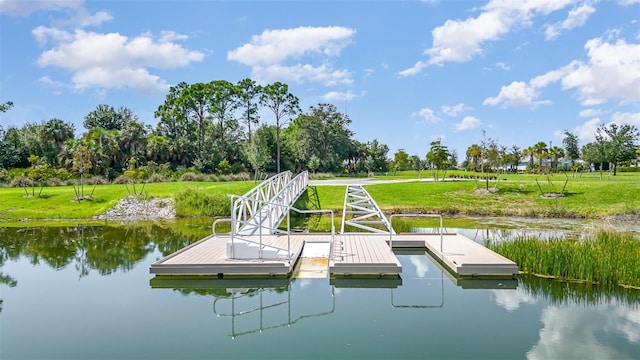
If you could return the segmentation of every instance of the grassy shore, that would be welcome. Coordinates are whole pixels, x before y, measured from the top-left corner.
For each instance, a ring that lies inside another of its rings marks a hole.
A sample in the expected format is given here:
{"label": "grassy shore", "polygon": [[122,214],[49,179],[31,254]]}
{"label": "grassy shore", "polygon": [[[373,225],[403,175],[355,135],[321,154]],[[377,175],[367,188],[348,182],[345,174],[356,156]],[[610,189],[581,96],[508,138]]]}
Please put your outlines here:
{"label": "grassy shore", "polygon": [[[565,182],[565,175],[554,175],[549,183],[546,176],[524,175],[508,175],[502,179],[495,192],[478,192],[476,182],[471,180],[461,181],[419,181],[367,185],[366,189],[386,213],[435,213],[467,215],[585,218],[597,218],[611,216],[625,216],[637,219],[640,214],[640,173],[621,173],[616,176],[601,180],[598,176],[586,175],[569,179],[563,197],[555,199],[541,198],[540,186],[544,192],[561,192]],[[20,219],[89,219],[105,212],[128,194],[124,185],[98,185],[93,193],[93,198],[79,202],[71,200],[76,196],[71,186],[45,187],[41,196],[27,197],[23,188],[0,188],[0,219],[4,221],[16,221]],[[227,194],[242,194],[256,185],[253,181],[239,182],[179,182],[146,184],[144,191],[144,197],[173,197],[189,189],[197,189],[199,193],[207,194],[217,199],[224,199]],[[315,186],[302,207],[330,209],[339,214],[342,209],[346,186]],[[193,206],[186,206],[180,216],[211,216],[210,211],[204,209],[200,212]],[[415,172],[404,173],[380,178],[387,179],[410,178]],[[91,193],[92,187],[87,186],[84,195]]]}
{"label": "grassy shore", "polygon": [[[616,176],[601,180],[590,175],[577,178],[569,178],[562,198],[541,198],[540,187],[544,193],[561,193],[565,182],[565,176],[556,174],[552,176],[550,184],[546,176],[522,175],[509,175],[500,181],[495,192],[477,191],[476,181],[450,181],[428,182],[422,181],[367,185],[366,189],[385,213],[433,213],[475,215],[580,218],[597,218],[609,216],[623,215],[640,216],[640,173],[621,173]],[[317,186],[321,207],[337,211],[342,210],[345,186]],[[403,174],[396,177],[390,176],[382,179],[402,178],[407,175]],[[484,182],[479,186],[484,189]],[[491,181],[490,188],[494,188]]]}
{"label": "grassy shore", "polygon": [[[71,219],[90,219],[97,215],[102,214],[115,205],[122,198],[129,195],[124,185],[98,185],[93,192],[93,198],[78,202],[73,200],[76,195],[72,186],[46,187],[42,192],[42,196],[26,197],[24,189],[20,188],[0,188],[0,219],[7,221],[15,221],[20,219],[41,220],[50,219],[54,220]],[[178,194],[188,189],[196,189],[200,192],[211,195],[243,194],[256,185],[253,181],[247,182],[239,181],[237,182],[182,182],[150,183],[145,186],[143,197],[174,197]],[[93,186],[86,186],[84,193],[86,197],[90,194]],[[194,215],[192,212],[185,215]]]}

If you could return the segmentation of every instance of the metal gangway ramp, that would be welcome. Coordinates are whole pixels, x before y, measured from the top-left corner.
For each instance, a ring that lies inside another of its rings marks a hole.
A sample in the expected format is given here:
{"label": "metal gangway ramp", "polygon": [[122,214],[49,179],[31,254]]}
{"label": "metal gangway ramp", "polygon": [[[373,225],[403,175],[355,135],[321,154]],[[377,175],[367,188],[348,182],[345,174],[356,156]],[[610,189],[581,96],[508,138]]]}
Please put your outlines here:
{"label": "metal gangway ramp", "polygon": [[308,171],[299,174],[292,179],[290,171],[285,171],[270,178],[241,196],[231,195],[231,217],[232,235],[226,246],[226,256],[233,259],[244,258],[277,258],[292,259],[290,245],[284,247],[265,244],[262,240],[264,236],[273,235],[279,232],[278,227],[283,220],[289,213],[294,203],[306,189],[308,185]]}
{"label": "metal gangway ramp", "polygon": [[343,210],[341,229],[340,233],[345,233],[345,226],[349,226],[369,232],[383,234],[395,233],[388,220],[373,199],[362,185],[348,185],[346,191]]}
{"label": "metal gangway ramp", "polygon": [[285,171],[273,176],[241,196],[232,196],[231,220],[236,234],[246,236],[262,234],[274,234],[278,226],[287,214],[289,209],[306,189],[308,184],[308,172],[302,172],[292,179],[291,171]]}

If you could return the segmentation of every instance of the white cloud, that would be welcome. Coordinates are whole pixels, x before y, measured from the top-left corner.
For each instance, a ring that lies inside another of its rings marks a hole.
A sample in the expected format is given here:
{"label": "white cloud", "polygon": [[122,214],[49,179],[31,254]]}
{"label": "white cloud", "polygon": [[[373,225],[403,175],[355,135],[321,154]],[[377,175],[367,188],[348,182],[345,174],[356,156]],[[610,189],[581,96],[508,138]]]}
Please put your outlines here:
{"label": "white cloud", "polygon": [[[331,91],[321,96],[321,100],[329,102],[344,101],[351,101],[360,97],[361,96],[353,92],[348,91],[346,92]],[[361,93],[362,97],[365,93]]]}
{"label": "white cloud", "polygon": [[611,122],[615,123],[619,125],[626,124],[633,125],[640,128],[640,113],[619,112],[615,112],[611,117]]}
{"label": "white cloud", "polygon": [[497,67],[503,70],[508,71],[511,69],[510,65],[506,63],[502,62],[498,62],[494,65]]}
{"label": "white cloud", "polygon": [[466,62],[484,52],[483,46],[488,42],[497,40],[508,33],[514,28],[530,26],[534,17],[548,14],[566,7],[576,2],[576,0],[541,0],[513,1],[493,0],[481,8],[480,14],[475,17],[470,17],[464,20],[448,20],[442,25],[432,29],[432,47],[423,52],[428,56],[427,62],[419,61],[411,68],[398,72],[402,76],[415,75],[429,65],[437,64],[441,65],[446,62]]}
{"label": "white cloud", "polygon": [[461,103],[453,106],[443,105],[441,108],[441,112],[445,113],[445,114],[450,116],[453,117],[457,116],[459,113],[471,110],[473,109],[470,107],[465,106],[465,104]]}
{"label": "white cloud", "polygon": [[266,30],[262,34],[252,36],[250,42],[228,52],[226,59],[239,62],[252,67],[252,76],[259,82],[267,82],[273,80],[302,82],[308,80],[322,83],[326,85],[345,84],[351,83],[350,73],[345,70],[335,70],[322,60],[322,65],[315,65],[300,63],[292,65],[284,65],[286,61],[294,60],[299,61],[304,57],[321,56],[323,60],[328,57],[338,56],[342,50],[351,43],[356,31],[347,27],[332,26],[328,27],[301,27],[290,29]]}
{"label": "white cloud", "polygon": [[67,9],[77,9],[81,7],[85,0],[0,0],[0,13],[22,16],[27,16],[35,12],[42,11],[47,11]]}
{"label": "white cloud", "polygon": [[547,100],[541,101],[535,100],[539,97],[539,93],[535,87],[531,86],[526,83],[518,81],[514,81],[510,85],[502,87],[498,96],[487,98],[483,101],[483,105],[487,105],[496,106],[500,105],[504,108],[511,107],[525,107],[534,108],[540,105],[550,104],[552,102]]}
{"label": "white cloud", "polygon": [[428,64],[422,61],[418,61],[413,67],[403,70],[399,72],[398,73],[399,76],[403,77],[415,75],[419,73],[425,68],[426,68]]}
{"label": "white cloud", "polygon": [[413,113],[412,116],[418,116],[425,120],[426,122],[431,123],[435,123],[441,121],[441,118],[436,115],[434,111],[428,108],[424,108],[415,113]]}
{"label": "white cloud", "polygon": [[552,39],[560,35],[564,31],[570,30],[577,27],[584,25],[592,13],[593,14],[595,12],[595,8],[588,4],[584,4],[580,6],[569,11],[568,17],[564,21],[556,23],[547,27],[545,34],[547,39]]}
{"label": "white cloud", "polygon": [[515,81],[508,85],[502,87],[498,96],[485,99],[482,105],[487,105],[507,107],[535,107],[542,104],[550,104],[551,101],[538,101],[539,90],[553,83],[560,82],[563,90],[575,89],[578,98],[583,106],[590,106],[602,104],[611,99],[618,99],[624,102],[635,102],[640,101],[640,44],[630,44],[623,40],[618,40],[614,42],[607,42],[600,38],[596,38],[586,42],[585,47],[588,57],[588,61],[581,61],[575,60],[567,65],[531,79],[528,84],[520,81]]}
{"label": "white cloud", "polygon": [[[543,326],[539,333],[539,340],[526,355],[527,359],[565,359],[569,358],[610,359],[626,358],[627,354],[621,353],[608,341],[603,342],[599,339],[607,338],[613,334],[622,333],[633,342],[638,333],[637,312],[627,310],[615,303],[600,305],[595,310],[590,307],[576,306],[551,306],[543,310],[541,320]],[[629,328],[636,328],[629,332]]]}
{"label": "white cloud", "polygon": [[536,297],[529,292],[520,287],[514,290],[506,289],[501,289],[491,290],[494,297],[495,303],[509,312],[516,310],[520,307],[521,304],[536,304]]}
{"label": "white cloud", "polygon": [[579,115],[582,117],[595,117],[600,115],[603,113],[602,110],[590,108],[589,108],[581,111],[580,111]]}
{"label": "white cloud", "polygon": [[463,118],[463,120],[459,123],[455,124],[455,130],[457,131],[461,131],[470,130],[476,128],[481,124],[480,120],[472,116],[467,116]]}
{"label": "white cloud", "polygon": [[315,67],[308,64],[297,64],[292,66],[288,66],[277,64],[267,66],[255,66],[252,71],[252,76],[257,82],[262,83],[272,80],[287,82],[291,82],[302,83],[306,80],[322,83],[327,86],[333,86],[339,84],[349,85],[353,83],[350,72],[343,70],[334,70],[325,64]]}
{"label": "white cloud", "polygon": [[414,265],[416,272],[416,277],[421,278],[425,278],[429,270],[429,261],[426,256],[423,255],[419,256],[414,255],[410,255],[409,258],[410,258],[410,262]]}
{"label": "white cloud", "polygon": [[562,78],[562,89],[575,89],[583,105],[594,105],[603,103],[610,99],[618,99],[630,102],[640,101],[640,44],[631,44],[619,39],[615,43],[605,42],[600,37],[587,41],[585,48],[588,52],[589,62],[581,63],[572,71]]}
{"label": "white cloud", "polygon": [[165,81],[149,73],[149,68],[167,69],[185,66],[194,61],[201,61],[204,56],[201,52],[188,50],[170,39],[185,39],[184,36],[173,33],[163,33],[158,41],[150,34],[143,34],[131,39],[118,33],[100,33],[77,30],[73,33],[41,26],[33,30],[33,35],[40,44],[52,44],[51,48],[43,52],[38,59],[38,64],[43,67],[56,67],[71,71],[72,88],[78,91],[95,88],[100,90],[127,87],[148,93],[166,91],[169,86]]}
{"label": "white cloud", "polygon": [[48,76],[44,76],[37,80],[43,84],[53,89],[53,93],[57,95],[61,94],[66,87],[66,84],[63,83],[52,79]]}
{"label": "white cloud", "polygon": [[599,118],[593,118],[575,128],[573,132],[581,141],[586,142],[591,142],[595,140],[595,135],[597,127],[600,125],[601,121]]}

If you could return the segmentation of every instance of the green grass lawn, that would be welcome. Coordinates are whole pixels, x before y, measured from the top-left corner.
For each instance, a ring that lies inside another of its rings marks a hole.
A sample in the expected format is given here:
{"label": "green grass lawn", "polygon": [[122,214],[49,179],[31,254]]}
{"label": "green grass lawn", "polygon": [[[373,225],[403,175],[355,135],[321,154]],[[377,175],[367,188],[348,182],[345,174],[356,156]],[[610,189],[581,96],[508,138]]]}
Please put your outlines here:
{"label": "green grass lawn", "polygon": [[[115,205],[122,198],[127,196],[128,192],[124,185],[98,185],[95,189],[92,199],[84,200],[80,202],[71,200],[76,197],[73,186],[45,187],[42,192],[42,196],[26,197],[24,189],[20,188],[0,188],[0,219],[7,220],[15,220],[24,218],[31,219],[89,219],[96,215],[102,214]],[[175,193],[190,187],[199,189],[208,194],[243,194],[257,184],[253,182],[182,182],[148,183],[144,189],[144,197],[173,197]],[[90,195],[93,186],[85,186],[84,195]],[[36,187],[36,196],[39,191]],[[136,189],[140,190],[140,184]]]}
{"label": "green grass lawn", "polygon": [[[541,197],[540,187],[543,192],[561,192],[565,182],[565,176],[555,175],[549,184],[546,177],[538,177],[539,187],[533,175],[509,175],[499,182],[497,193],[476,193],[476,181],[418,182],[368,185],[366,189],[385,212],[434,212],[454,214],[526,216],[563,217],[597,217],[626,214],[640,215],[640,174],[623,173],[606,181],[586,175],[580,178],[570,178],[566,186],[564,197],[555,199]],[[485,183],[479,183],[481,188]]]}
{"label": "green grass lawn", "polygon": [[[522,174],[507,175],[502,178],[495,193],[477,193],[476,181],[422,181],[367,185],[366,189],[386,213],[432,213],[478,215],[568,217],[579,217],[592,218],[615,215],[640,215],[640,173],[621,173],[601,180],[598,174],[569,178],[563,199],[545,199],[540,197],[540,188],[545,192],[561,192],[565,182],[565,176],[561,174],[552,175],[550,184],[546,176]],[[88,219],[105,212],[128,194],[124,185],[98,185],[92,199],[79,202],[73,200],[75,193],[72,186],[44,187],[41,197],[27,197],[23,188],[0,188],[0,219],[7,221],[22,219]],[[194,188],[210,195],[242,194],[254,187],[257,183],[240,181],[236,182],[175,182],[147,184],[144,189],[144,197],[172,197],[188,188]],[[316,186],[307,199],[306,208],[332,209],[339,216],[343,206],[346,186]],[[416,172],[403,172],[399,178],[409,178]],[[86,186],[85,195],[91,193],[92,187]],[[423,179],[428,172],[423,172]]]}

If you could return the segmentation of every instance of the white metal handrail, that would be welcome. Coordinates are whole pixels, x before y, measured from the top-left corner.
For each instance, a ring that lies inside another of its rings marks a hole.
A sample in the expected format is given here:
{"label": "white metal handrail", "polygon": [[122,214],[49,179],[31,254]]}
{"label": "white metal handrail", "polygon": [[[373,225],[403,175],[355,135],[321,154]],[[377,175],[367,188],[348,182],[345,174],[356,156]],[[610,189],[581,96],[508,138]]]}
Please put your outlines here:
{"label": "white metal handrail", "polygon": [[[389,218],[389,222],[392,223],[392,219],[395,217],[436,217],[440,219],[439,229],[440,239],[440,253],[443,254],[443,219],[442,215],[438,214],[392,214]],[[393,240],[392,237],[393,233],[391,231],[389,234],[389,245],[392,249]]]}
{"label": "white metal handrail", "polygon": [[262,232],[264,227],[268,231],[273,232],[273,230],[283,219],[286,208],[273,205],[284,205],[288,207],[293,204],[302,193],[306,190],[308,183],[308,172],[305,171],[297,175],[295,178],[291,179],[291,172],[286,172],[281,176],[275,176],[267,181],[268,185],[259,187],[269,191],[254,191],[254,189],[241,196],[232,196],[232,224],[238,234],[245,235],[254,235],[258,232]]}
{"label": "white metal handrail", "polygon": [[[233,225],[231,231],[225,235],[231,239],[231,258],[234,258],[234,254],[233,250],[236,239],[251,243],[258,245],[260,250],[258,258],[262,258],[261,253],[261,249],[265,247],[278,250],[287,251],[289,260],[292,256],[291,251],[291,245],[290,236],[291,232],[290,223],[290,212],[287,212],[287,228],[286,232],[282,230],[275,229],[275,232],[279,233],[283,233],[287,235],[287,249],[268,244],[264,244],[261,231],[259,234],[259,240],[257,241],[244,237],[235,233]],[[330,252],[330,257],[335,239],[335,216],[333,211],[328,209],[324,210],[321,209],[317,210],[301,210],[289,205],[288,209],[301,214],[328,213],[331,215],[331,229]],[[216,219],[212,226],[214,236],[219,237],[225,237],[215,231],[215,226],[220,222],[231,222],[234,220],[224,218],[226,219]],[[278,204],[271,204],[275,206],[285,206]]]}
{"label": "white metal handrail", "polygon": [[[344,233],[346,225],[361,229],[366,231],[383,234],[388,232],[393,233],[394,231],[389,222],[382,211],[367,191],[360,185],[349,185],[347,187],[344,200],[341,233]],[[387,229],[387,231],[369,226],[370,225],[381,225]],[[348,215],[353,215],[353,218],[347,220]]]}

